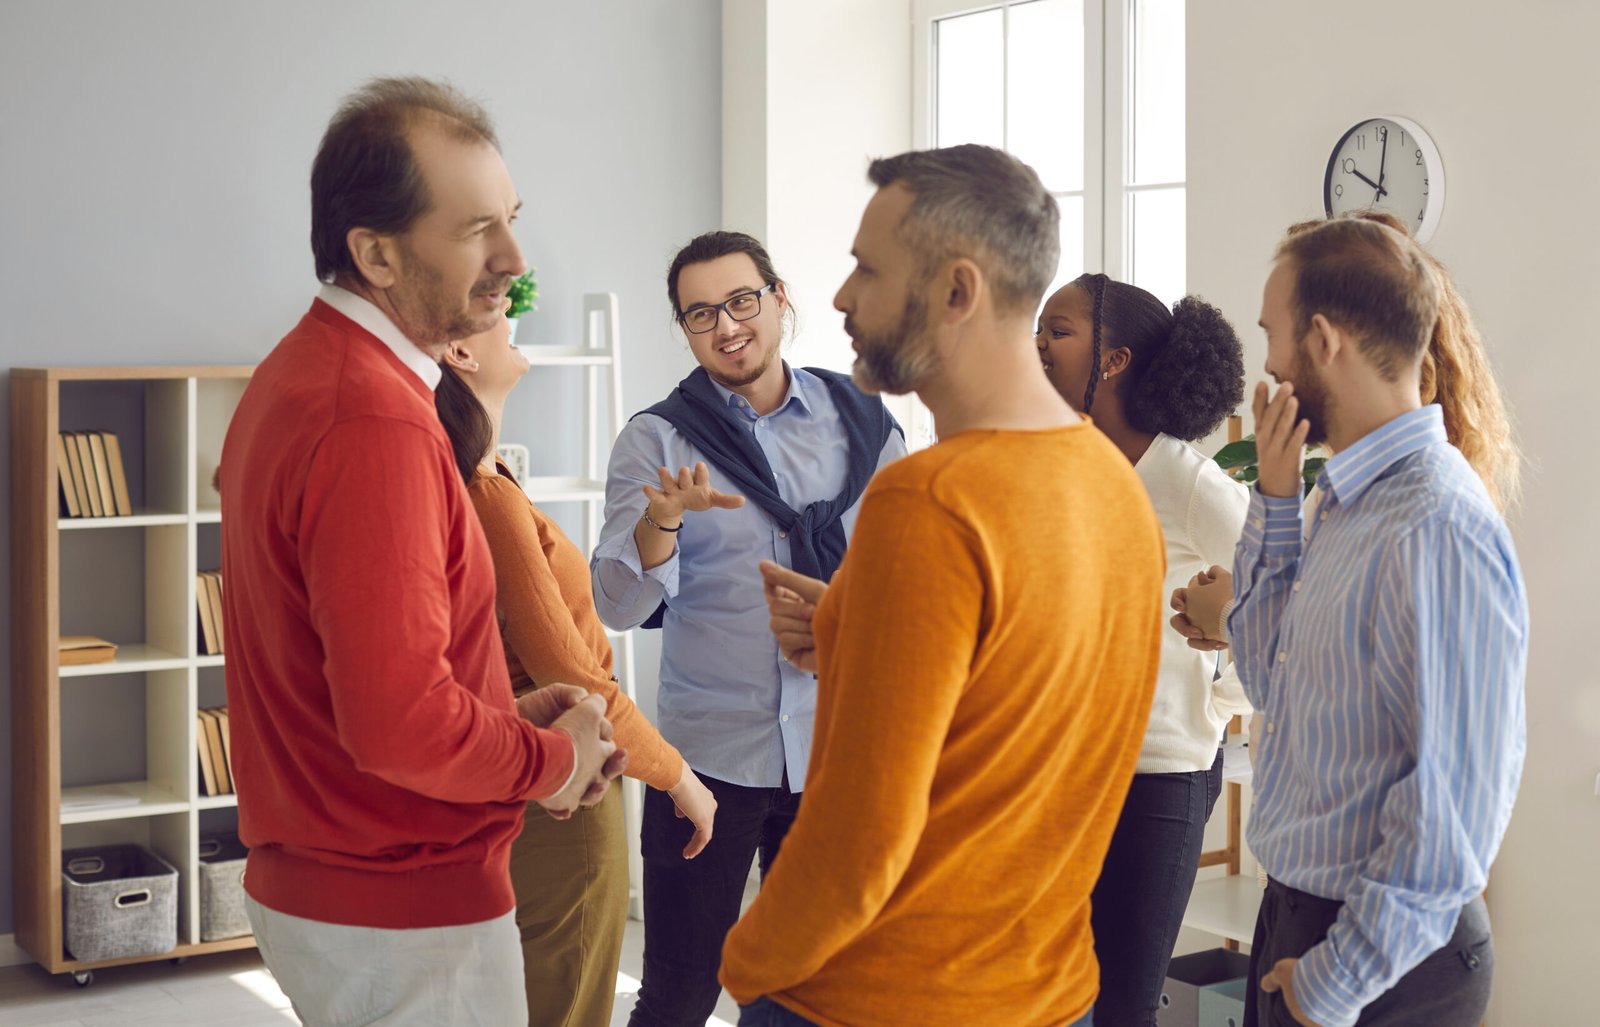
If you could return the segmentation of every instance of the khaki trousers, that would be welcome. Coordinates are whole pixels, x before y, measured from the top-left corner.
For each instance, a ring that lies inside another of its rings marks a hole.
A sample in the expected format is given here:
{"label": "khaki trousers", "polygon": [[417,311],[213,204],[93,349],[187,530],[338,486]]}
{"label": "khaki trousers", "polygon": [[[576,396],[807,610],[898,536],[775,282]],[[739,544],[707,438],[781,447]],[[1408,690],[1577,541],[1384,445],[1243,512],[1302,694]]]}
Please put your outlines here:
{"label": "khaki trousers", "polygon": [[620,784],[615,781],[603,800],[593,808],[580,810],[566,821],[555,820],[536,804],[528,805],[523,832],[512,847],[510,870],[517,899],[516,922],[520,931],[530,1027],[606,1027],[610,1022],[628,906],[627,843]]}

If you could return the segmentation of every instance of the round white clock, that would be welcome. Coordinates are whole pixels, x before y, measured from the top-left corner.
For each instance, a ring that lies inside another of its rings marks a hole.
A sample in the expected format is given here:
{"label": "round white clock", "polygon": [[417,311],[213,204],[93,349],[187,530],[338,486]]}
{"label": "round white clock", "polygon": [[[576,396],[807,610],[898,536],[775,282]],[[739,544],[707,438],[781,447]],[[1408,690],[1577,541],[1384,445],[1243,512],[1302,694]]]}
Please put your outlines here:
{"label": "round white clock", "polygon": [[1444,171],[1437,146],[1420,126],[1405,117],[1387,116],[1366,119],[1345,132],[1333,149],[1327,165],[1323,189],[1324,208],[1329,215],[1376,207],[1389,211],[1409,225],[1417,242],[1427,242],[1438,225],[1444,201]]}

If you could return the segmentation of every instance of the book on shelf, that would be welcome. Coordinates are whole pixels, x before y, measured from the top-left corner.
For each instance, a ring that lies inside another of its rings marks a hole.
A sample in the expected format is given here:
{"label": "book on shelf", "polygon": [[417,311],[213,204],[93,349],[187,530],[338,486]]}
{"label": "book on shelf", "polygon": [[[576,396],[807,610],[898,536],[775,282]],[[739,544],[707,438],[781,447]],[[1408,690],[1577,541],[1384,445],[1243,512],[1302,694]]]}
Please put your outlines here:
{"label": "book on shelf", "polygon": [[206,724],[208,719],[202,710],[196,713],[196,743],[200,773],[200,790],[203,795],[210,796],[218,794],[218,786],[207,735]]}
{"label": "book on shelf", "polygon": [[213,570],[205,573],[207,598],[210,606],[216,633],[217,643],[216,653],[220,654],[225,652],[226,638],[224,624],[222,598],[222,575],[220,570]]}
{"label": "book on shelf", "polygon": [[102,663],[114,660],[118,648],[116,644],[96,636],[80,635],[65,635],[60,637],[58,644],[58,665],[69,666]]}
{"label": "book on shelf", "polygon": [[200,638],[202,655],[213,655],[222,653],[222,643],[219,622],[215,615],[216,608],[211,599],[212,586],[211,577],[214,572],[202,571],[196,577],[196,605],[201,629]]}
{"label": "book on shelf", "polygon": [[115,516],[118,512],[102,432],[86,432],[88,439],[100,496],[100,504],[106,516]]}
{"label": "book on shelf", "polygon": [[210,794],[225,794],[233,791],[225,753],[223,749],[220,722],[213,709],[200,709],[198,714],[204,727],[204,739],[208,749],[217,791]]}
{"label": "book on shelf", "polygon": [[90,516],[99,517],[108,515],[103,505],[95,470],[92,450],[86,432],[72,432],[69,437],[77,449],[85,487],[83,499],[86,505],[86,513]]}
{"label": "book on shelf", "polygon": [[132,516],[133,511],[120,441],[116,434],[104,431],[101,435],[110,472],[112,491],[117,513],[122,516]]}
{"label": "book on shelf", "polygon": [[74,481],[72,471],[72,462],[69,456],[66,437],[58,433],[56,459],[63,508],[67,517],[77,517],[81,516],[77,490]]}
{"label": "book on shelf", "polygon": [[218,720],[221,735],[224,758],[231,784],[233,780],[233,770],[231,762],[231,740],[227,705],[212,710]]}

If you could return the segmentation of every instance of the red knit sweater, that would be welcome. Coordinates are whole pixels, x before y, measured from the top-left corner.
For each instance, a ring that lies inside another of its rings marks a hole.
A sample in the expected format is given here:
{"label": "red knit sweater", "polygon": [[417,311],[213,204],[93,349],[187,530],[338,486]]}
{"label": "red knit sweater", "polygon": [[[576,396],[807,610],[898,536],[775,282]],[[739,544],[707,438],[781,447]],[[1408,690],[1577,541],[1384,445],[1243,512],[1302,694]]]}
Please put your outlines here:
{"label": "red knit sweater", "polygon": [[228,692],[241,838],[250,848],[245,889],[269,909],[326,922],[388,928],[444,926],[490,920],[514,908],[507,861],[527,800],[553,794],[569,777],[574,756],[566,734],[535,729],[516,715],[495,613],[493,564],[426,387],[383,343],[319,300],[254,373],[229,427],[221,463]]}

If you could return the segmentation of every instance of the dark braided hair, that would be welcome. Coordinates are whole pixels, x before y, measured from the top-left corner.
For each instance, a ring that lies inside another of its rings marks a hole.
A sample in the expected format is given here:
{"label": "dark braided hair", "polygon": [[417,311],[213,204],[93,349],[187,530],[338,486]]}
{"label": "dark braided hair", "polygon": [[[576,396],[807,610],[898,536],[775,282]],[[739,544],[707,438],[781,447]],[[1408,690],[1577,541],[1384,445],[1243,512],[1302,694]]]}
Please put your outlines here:
{"label": "dark braided hair", "polygon": [[1082,409],[1085,414],[1090,413],[1097,385],[1102,348],[1102,315],[1105,292],[1110,279],[1104,273],[1082,274],[1073,284],[1083,288],[1093,284],[1092,347],[1090,370]]}
{"label": "dark braided hair", "polygon": [[1103,346],[1128,349],[1131,363],[1117,383],[1126,421],[1136,430],[1152,434],[1164,433],[1189,442],[1209,435],[1244,398],[1244,370],[1241,344],[1234,330],[1218,309],[1195,296],[1184,297],[1169,311],[1159,299],[1142,289],[1097,274],[1080,276],[1073,284],[1090,292],[1093,298],[1093,345],[1091,369],[1083,408],[1086,413],[1093,402]]}

